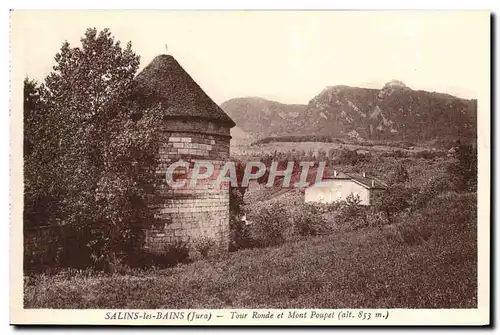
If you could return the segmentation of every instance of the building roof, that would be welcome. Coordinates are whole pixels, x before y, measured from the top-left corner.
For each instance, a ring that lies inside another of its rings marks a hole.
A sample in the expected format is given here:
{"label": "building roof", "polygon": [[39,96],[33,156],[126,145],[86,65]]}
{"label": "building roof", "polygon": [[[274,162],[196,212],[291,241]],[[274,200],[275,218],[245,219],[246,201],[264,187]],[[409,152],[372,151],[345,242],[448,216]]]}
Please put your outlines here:
{"label": "building roof", "polygon": [[325,176],[326,179],[351,179],[351,177],[346,174],[342,172],[338,172],[335,170],[327,169]]}
{"label": "building roof", "polygon": [[349,173],[348,176],[350,176],[353,181],[369,189],[383,189],[387,188],[388,185],[384,182],[376,177],[365,174],[364,178],[362,174],[353,173]]}
{"label": "building roof", "polygon": [[157,103],[161,104],[165,116],[176,118],[200,118],[227,125],[231,127],[235,126],[234,121],[210,98],[171,55],[159,55],[137,75],[135,79],[136,89],[134,93],[134,98],[139,99],[143,103],[152,105]]}
{"label": "building roof", "polygon": [[[336,170],[332,170],[328,169],[324,178],[323,181],[332,180],[351,180],[355,182],[368,189],[386,189],[388,185],[383,181],[373,176],[366,174],[365,175],[358,173],[349,173],[337,172]],[[315,186],[322,186],[322,184],[320,183]]]}

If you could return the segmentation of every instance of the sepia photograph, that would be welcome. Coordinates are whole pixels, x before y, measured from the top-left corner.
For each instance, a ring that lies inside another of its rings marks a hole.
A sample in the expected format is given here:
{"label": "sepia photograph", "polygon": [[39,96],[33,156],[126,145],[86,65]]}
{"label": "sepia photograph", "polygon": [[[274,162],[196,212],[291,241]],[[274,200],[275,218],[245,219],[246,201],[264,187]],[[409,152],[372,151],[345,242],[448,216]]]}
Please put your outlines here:
{"label": "sepia photograph", "polygon": [[490,136],[490,13],[486,11],[114,11],[97,10],[61,11],[12,10],[10,16],[11,70],[11,322],[15,324],[74,323],[82,324],[321,325],[348,324],[489,324]]}

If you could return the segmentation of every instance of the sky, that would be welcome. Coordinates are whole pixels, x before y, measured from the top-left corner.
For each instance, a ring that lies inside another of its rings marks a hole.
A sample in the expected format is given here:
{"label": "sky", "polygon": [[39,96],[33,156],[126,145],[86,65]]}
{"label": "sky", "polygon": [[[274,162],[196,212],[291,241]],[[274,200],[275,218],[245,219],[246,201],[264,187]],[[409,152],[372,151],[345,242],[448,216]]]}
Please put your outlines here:
{"label": "sky", "polygon": [[114,36],[124,44],[131,40],[134,51],[141,56],[141,70],[158,54],[171,53],[213,100],[219,104],[231,98],[257,96],[285,103],[306,104],[327,86],[340,85],[380,88],[387,82],[396,79],[415,89],[444,92],[466,98],[476,98],[479,89],[484,87],[484,74],[477,70],[490,59],[484,48],[489,45],[489,14],[484,12],[366,12],[312,11],[220,12],[210,11],[188,12],[147,11],[14,11],[11,15],[11,39],[12,53],[22,65],[25,75],[40,81],[52,70],[55,55],[65,39],[73,46],[77,46],[87,27],[109,28]]}

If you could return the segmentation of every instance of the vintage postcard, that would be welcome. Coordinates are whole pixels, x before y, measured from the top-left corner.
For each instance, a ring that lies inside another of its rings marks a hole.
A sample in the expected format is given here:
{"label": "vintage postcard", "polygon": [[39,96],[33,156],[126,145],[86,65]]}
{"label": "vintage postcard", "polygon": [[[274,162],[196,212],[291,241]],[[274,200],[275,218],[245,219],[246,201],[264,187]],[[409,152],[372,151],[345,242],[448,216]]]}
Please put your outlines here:
{"label": "vintage postcard", "polygon": [[11,312],[10,324],[169,325],[489,325],[490,311],[490,12],[482,11],[45,11],[12,10],[10,17],[11,59]]}

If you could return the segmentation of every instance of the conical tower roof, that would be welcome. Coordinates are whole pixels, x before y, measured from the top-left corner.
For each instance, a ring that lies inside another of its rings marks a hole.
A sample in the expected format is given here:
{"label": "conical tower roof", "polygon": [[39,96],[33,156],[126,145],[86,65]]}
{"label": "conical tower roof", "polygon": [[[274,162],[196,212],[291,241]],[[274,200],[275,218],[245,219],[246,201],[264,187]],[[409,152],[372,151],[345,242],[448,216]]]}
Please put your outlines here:
{"label": "conical tower roof", "polygon": [[141,99],[142,103],[151,104],[161,103],[165,116],[181,118],[200,118],[224,124],[232,128],[235,124],[234,121],[211,99],[171,55],[159,55],[135,77],[136,88],[135,97]]}

